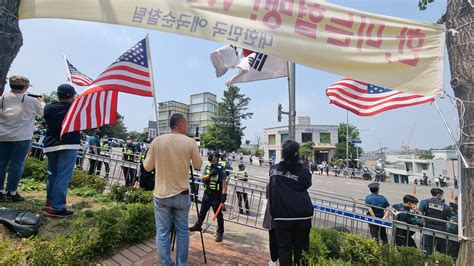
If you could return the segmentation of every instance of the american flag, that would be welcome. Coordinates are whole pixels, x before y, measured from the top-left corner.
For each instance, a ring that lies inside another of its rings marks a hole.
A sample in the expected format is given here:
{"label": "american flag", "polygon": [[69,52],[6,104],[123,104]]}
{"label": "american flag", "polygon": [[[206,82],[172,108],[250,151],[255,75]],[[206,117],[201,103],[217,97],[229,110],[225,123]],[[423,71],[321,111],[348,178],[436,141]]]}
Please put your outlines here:
{"label": "american flag", "polygon": [[71,81],[74,84],[78,86],[90,86],[93,81],[91,78],[79,71],[65,58],[68,73],[67,80]]}
{"label": "american flag", "polygon": [[148,38],[146,38],[136,44],[121,56],[96,78],[92,83],[82,94],[77,97],[67,113],[62,125],[61,136],[66,133],[93,128],[97,128],[106,124],[115,124],[116,120],[118,91],[142,96],[153,97],[152,77],[149,65],[149,61],[147,48]]}
{"label": "american flag", "polygon": [[326,94],[330,100],[330,103],[350,111],[360,116],[371,116],[385,111],[404,107],[417,105],[434,101],[434,97],[430,97],[398,91],[392,90],[347,78],[345,78],[333,84],[326,90]]}

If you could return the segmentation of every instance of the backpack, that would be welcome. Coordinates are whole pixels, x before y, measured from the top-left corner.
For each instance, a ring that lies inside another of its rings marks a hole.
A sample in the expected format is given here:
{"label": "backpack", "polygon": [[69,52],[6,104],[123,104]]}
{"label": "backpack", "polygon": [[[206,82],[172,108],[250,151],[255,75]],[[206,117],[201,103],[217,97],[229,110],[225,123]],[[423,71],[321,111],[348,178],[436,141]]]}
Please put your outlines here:
{"label": "backpack", "polygon": [[38,230],[41,223],[41,219],[39,214],[35,214],[30,212],[24,211],[5,208],[0,208],[0,222],[8,228],[19,236],[25,238],[38,234]]}

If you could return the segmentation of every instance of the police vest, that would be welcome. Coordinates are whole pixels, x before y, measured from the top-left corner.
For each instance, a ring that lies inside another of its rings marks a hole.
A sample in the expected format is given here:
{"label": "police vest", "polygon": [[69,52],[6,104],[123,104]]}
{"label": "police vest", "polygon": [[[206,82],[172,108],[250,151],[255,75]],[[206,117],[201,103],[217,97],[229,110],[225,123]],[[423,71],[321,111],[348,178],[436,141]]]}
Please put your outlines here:
{"label": "police vest", "polygon": [[102,141],[100,143],[101,152],[108,152],[109,150],[109,146],[108,142]]}
{"label": "police vest", "polygon": [[133,157],[132,153],[133,155],[133,149],[127,145],[124,145],[122,148],[122,152],[124,155],[124,160],[127,161],[134,161]]}
{"label": "police vest", "polygon": [[[427,210],[425,214],[425,216],[434,218],[442,220],[444,220],[444,212],[447,207],[446,205],[435,199],[431,199],[427,200],[427,204],[428,202]],[[426,223],[429,224],[439,226],[444,226],[446,223],[429,219],[426,219]]]}
{"label": "police vest", "polygon": [[[222,183],[222,179],[220,178],[218,173],[217,175],[211,176],[205,181],[205,187],[206,191],[208,191],[217,192],[221,190]],[[205,170],[206,175],[210,175],[211,171],[211,165],[209,162],[206,166],[206,172]],[[214,167],[222,167],[222,166],[218,164]]]}
{"label": "police vest", "polygon": [[219,163],[224,169],[224,173],[225,171],[226,176],[230,176],[230,172],[226,171],[225,170],[229,169],[229,171],[231,167],[227,167],[230,166],[228,162],[226,161],[219,161]]}
{"label": "police vest", "polygon": [[237,179],[243,181],[248,181],[248,179],[247,179],[245,171],[238,171],[236,174]]}

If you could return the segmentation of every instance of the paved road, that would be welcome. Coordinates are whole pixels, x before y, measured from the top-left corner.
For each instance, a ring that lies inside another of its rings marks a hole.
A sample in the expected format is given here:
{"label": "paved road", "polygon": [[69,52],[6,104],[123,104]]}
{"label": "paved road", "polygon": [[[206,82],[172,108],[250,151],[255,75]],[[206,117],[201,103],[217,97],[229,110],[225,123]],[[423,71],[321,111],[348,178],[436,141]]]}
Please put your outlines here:
{"label": "paved road", "polygon": [[[358,179],[351,179],[348,177],[320,175],[313,174],[312,182],[313,181],[312,189],[324,191],[330,193],[354,198],[355,199],[364,199],[370,192],[368,188],[368,184],[374,181],[366,181]],[[414,190],[414,184],[409,184],[382,183],[381,185],[380,194],[386,196],[391,204],[399,203],[405,194],[413,194]],[[247,165],[246,170],[251,178],[264,183],[268,182],[268,167],[264,167]],[[425,199],[431,197],[430,191],[433,186],[416,186],[416,195],[419,200]],[[457,190],[452,187],[444,188],[446,201],[450,200],[452,191],[457,196]]]}

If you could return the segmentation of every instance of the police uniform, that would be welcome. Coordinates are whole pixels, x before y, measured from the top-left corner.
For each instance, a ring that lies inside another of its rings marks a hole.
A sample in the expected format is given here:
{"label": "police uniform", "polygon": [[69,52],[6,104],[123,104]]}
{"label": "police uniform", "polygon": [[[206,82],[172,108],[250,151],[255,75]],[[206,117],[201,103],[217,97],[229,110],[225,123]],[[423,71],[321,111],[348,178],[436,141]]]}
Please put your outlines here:
{"label": "police uniform", "polygon": [[[433,198],[429,199],[420,201],[420,206],[419,210],[424,213],[425,216],[435,218],[441,220],[449,221],[452,216],[451,208],[447,205],[439,198]],[[433,234],[427,233],[424,237],[424,249],[428,255],[432,254],[434,248],[439,252],[446,253],[446,240],[442,238],[437,237],[433,239]],[[438,221],[430,219],[425,219],[425,224],[426,228],[430,228],[435,230],[447,232],[447,223],[442,221]]]}
{"label": "police uniform", "polygon": [[[399,212],[396,216],[396,220],[410,224],[422,226],[423,224],[423,220],[417,217],[413,210],[401,203],[400,204],[396,204],[391,207]],[[416,232],[412,231],[398,228],[397,227],[396,232],[395,244],[399,246],[410,246],[416,248],[416,244],[413,238],[414,233]]]}
{"label": "police uniform", "polygon": [[[214,213],[218,210],[220,204],[224,202],[223,193],[223,187],[226,177],[223,166],[219,163],[212,165],[209,161],[203,170],[203,175],[210,175],[208,179],[204,181],[204,185],[205,189],[204,194],[202,200],[200,212],[198,218],[198,220],[194,226],[189,229],[192,231],[200,231],[204,220],[205,220],[207,213],[212,206]],[[220,234],[221,238],[224,231],[224,221],[222,211],[220,211],[217,217],[218,227],[217,231],[218,237]]]}
{"label": "police uniform", "polygon": [[[123,160],[129,162],[134,162],[134,154],[136,153],[136,149],[135,145],[131,144],[125,144],[122,148],[122,152]],[[132,186],[135,179],[138,170],[124,165],[122,167],[125,178],[125,185],[128,186]]]}
{"label": "police uniform", "polygon": [[[223,167],[225,174],[227,182],[228,181],[230,177],[230,171],[234,170],[233,169],[231,165],[231,163],[226,160],[219,160],[219,164]],[[222,211],[226,211],[227,210],[224,204]]]}
{"label": "police uniform", "polygon": [[[248,193],[244,191],[246,190],[243,188],[236,188],[236,191],[238,199],[238,203],[240,214],[243,214],[242,201],[244,201],[245,206],[246,210],[246,214],[249,215],[250,214],[248,198]],[[240,171],[236,172],[236,178],[240,181],[247,182],[248,180],[248,174],[244,171],[246,170],[238,170]]]}
{"label": "police uniform", "polygon": [[[99,154],[103,157],[110,157],[109,152],[110,148],[108,140],[106,140],[102,139],[100,142],[100,149]],[[109,162],[104,161],[105,168],[106,174],[106,179],[109,175],[110,169]],[[102,161],[99,161],[98,163],[97,170],[97,174],[99,175],[101,171]]]}
{"label": "police uniform", "polygon": [[[376,193],[372,193],[365,198],[365,203],[367,206],[372,208],[375,217],[380,218],[384,217],[385,208],[389,207],[390,205],[387,199],[383,196]],[[386,244],[388,241],[386,230],[386,228],[371,224],[369,224],[370,233],[372,237],[378,241],[379,240]],[[378,183],[372,183],[367,186],[370,188],[379,188],[380,184]],[[367,214],[370,215],[370,213]]]}

